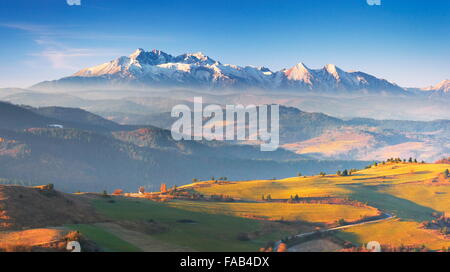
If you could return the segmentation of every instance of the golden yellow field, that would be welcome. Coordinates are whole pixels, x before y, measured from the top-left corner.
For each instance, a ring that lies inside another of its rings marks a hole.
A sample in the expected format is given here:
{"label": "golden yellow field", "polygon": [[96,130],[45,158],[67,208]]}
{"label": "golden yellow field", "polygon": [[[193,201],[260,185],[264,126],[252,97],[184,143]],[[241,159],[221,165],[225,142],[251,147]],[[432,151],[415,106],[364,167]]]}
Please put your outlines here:
{"label": "golden yellow field", "polygon": [[236,198],[254,200],[261,200],[262,195],[271,194],[273,199],[287,199],[292,195],[298,194],[301,197],[346,196],[353,194],[352,185],[365,186],[388,185],[400,184],[426,181],[436,177],[450,166],[445,164],[429,164],[401,163],[399,164],[391,164],[381,165],[356,172],[351,176],[344,177],[330,174],[325,176],[296,177],[278,180],[264,180],[242,181],[230,182],[230,184],[217,185],[212,181],[200,182],[185,186],[182,188],[191,188],[200,193],[207,195],[220,194],[229,195]]}
{"label": "golden yellow field", "polygon": [[[450,239],[440,234],[438,230],[432,230],[421,228],[421,222],[433,220],[435,214],[450,213],[450,183],[449,179],[442,181],[437,179],[450,165],[444,164],[397,163],[385,163],[355,172],[350,176],[339,176],[332,174],[321,176],[297,177],[278,180],[262,180],[222,182],[204,181],[182,187],[206,195],[226,195],[238,199],[237,203],[197,202],[176,201],[169,204],[178,208],[213,213],[221,213],[244,217],[252,217],[271,220],[297,220],[315,223],[331,223],[342,218],[348,221],[355,221],[364,216],[374,216],[378,210],[395,217],[385,221],[350,227],[339,231],[336,235],[355,244],[363,244],[373,240],[393,246],[419,246],[424,245],[434,250],[450,247]],[[293,204],[262,201],[262,197],[270,194],[272,199],[288,199],[292,196],[297,195],[301,198],[316,197],[334,197],[359,201],[373,208],[362,207],[358,208],[351,205],[319,204]],[[238,202],[248,200],[253,202]]]}
{"label": "golden yellow field", "polygon": [[336,235],[339,237],[357,244],[366,244],[371,241],[376,241],[383,245],[389,245],[399,247],[403,245],[408,246],[415,246],[419,247],[423,245],[430,249],[437,250],[450,247],[450,240],[444,237],[433,230],[421,229],[418,222],[403,221],[397,220],[388,220],[383,222],[364,225],[342,230],[342,231]]}
{"label": "golden yellow field", "polygon": [[420,205],[431,208],[437,211],[444,212],[450,215],[450,186],[424,186],[420,184],[404,184],[400,185],[392,186],[383,191],[400,198],[409,200]]}
{"label": "golden yellow field", "polygon": [[333,223],[339,219],[343,219],[350,222],[360,220],[361,218],[379,215],[376,209],[368,207],[356,207],[348,205],[324,204],[300,204],[278,203],[253,203],[231,202],[227,203],[217,202],[179,201],[169,203],[170,206],[194,211],[218,214],[225,214],[243,217],[256,218],[268,220],[299,221],[305,221],[313,223]]}

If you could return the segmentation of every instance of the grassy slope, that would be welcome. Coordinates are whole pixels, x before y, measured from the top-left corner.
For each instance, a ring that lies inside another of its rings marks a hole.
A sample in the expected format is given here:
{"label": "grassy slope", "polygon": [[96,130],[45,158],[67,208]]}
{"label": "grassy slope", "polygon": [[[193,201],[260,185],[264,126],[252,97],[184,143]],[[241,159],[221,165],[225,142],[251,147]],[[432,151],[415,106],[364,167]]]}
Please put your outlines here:
{"label": "grassy slope", "polygon": [[444,247],[446,248],[450,246],[450,241],[432,231],[420,228],[419,223],[410,221],[392,220],[382,222],[354,227],[340,232],[336,234],[339,237],[351,241],[356,244],[366,244],[371,241],[377,241],[382,244],[387,244],[398,247],[402,245],[415,246],[419,246],[426,245],[429,249],[438,250]]}
{"label": "grassy slope", "polygon": [[[285,231],[275,229],[257,238],[247,241],[238,241],[237,234],[244,232],[251,232],[262,229],[264,223],[259,221],[236,217],[188,211],[166,206],[168,205],[153,202],[146,200],[131,200],[121,199],[112,204],[105,200],[94,200],[94,204],[99,212],[114,220],[154,220],[169,227],[168,231],[152,235],[152,237],[167,243],[190,248],[200,251],[256,251],[270,240],[276,240],[286,235]],[[185,218],[196,222],[192,224],[177,222]]]}
{"label": "grassy slope", "polygon": [[[425,220],[429,219],[433,211],[445,211],[449,209],[450,201],[448,194],[436,194],[436,192],[444,193],[450,190],[448,186],[432,186],[423,182],[432,179],[450,166],[442,164],[391,164],[389,165],[382,165],[369,169],[359,171],[348,177],[342,177],[334,175],[306,177],[298,177],[279,180],[261,180],[242,182],[235,182],[223,185],[216,185],[210,182],[204,182],[187,186],[205,195],[222,194],[244,199],[260,200],[262,195],[271,194],[273,199],[287,199],[292,195],[297,194],[301,197],[313,197],[328,196],[349,197],[369,204],[395,214],[406,219],[419,220]],[[194,186],[199,184],[204,186]]]}
{"label": "grassy slope", "polygon": [[139,248],[121,239],[100,227],[92,225],[82,224],[75,225],[67,225],[66,227],[70,229],[79,231],[81,233],[101,247],[103,251],[112,252],[136,252],[141,251]]}
{"label": "grassy slope", "polygon": [[256,200],[260,200],[262,195],[271,194],[272,198],[281,198],[286,199],[293,195],[297,194],[301,197],[330,196],[344,196],[352,194],[352,185],[361,186],[391,185],[422,181],[436,177],[438,173],[442,172],[450,166],[442,164],[397,164],[395,165],[386,165],[360,171],[351,176],[346,177],[342,177],[334,175],[305,177],[297,177],[278,180],[258,180],[242,182],[235,182],[231,184],[221,185],[215,185],[210,182],[201,182],[186,186],[184,187],[191,187],[197,184],[210,184],[213,186],[196,187],[195,190],[207,195],[214,194],[223,194],[235,197]]}
{"label": "grassy slope", "polygon": [[[210,182],[202,182],[203,186],[194,186],[193,189],[206,195],[215,194],[224,194],[239,198],[256,200],[261,199],[261,195],[271,194],[272,198],[288,198],[292,195],[297,194],[301,197],[322,196],[340,196],[358,200],[397,216],[400,220],[392,220],[385,222],[350,228],[342,231],[338,235],[355,243],[366,243],[373,240],[377,240],[394,245],[411,245],[424,244],[433,249],[439,249],[443,246],[450,246],[450,241],[433,231],[420,229],[419,223],[425,220],[430,220],[432,212],[450,212],[450,186],[437,186],[426,183],[450,167],[444,164],[416,164],[402,163],[382,165],[357,172],[353,176],[345,177],[339,177],[335,175],[290,178],[281,180],[260,180],[244,182],[235,182],[231,184],[215,185]],[[274,206],[274,210],[264,208],[269,216],[283,213]],[[317,218],[326,216],[327,212],[316,214]],[[305,214],[302,218],[308,218]]]}
{"label": "grassy slope", "polygon": [[212,202],[178,201],[169,203],[170,206],[201,212],[216,214],[225,214],[243,217],[255,217],[268,220],[303,221],[314,223],[333,223],[341,218],[347,221],[356,221],[364,217],[376,216],[378,214],[377,210],[363,207],[356,207],[345,205],[309,204],[268,203],[248,203],[232,202],[226,203]]}

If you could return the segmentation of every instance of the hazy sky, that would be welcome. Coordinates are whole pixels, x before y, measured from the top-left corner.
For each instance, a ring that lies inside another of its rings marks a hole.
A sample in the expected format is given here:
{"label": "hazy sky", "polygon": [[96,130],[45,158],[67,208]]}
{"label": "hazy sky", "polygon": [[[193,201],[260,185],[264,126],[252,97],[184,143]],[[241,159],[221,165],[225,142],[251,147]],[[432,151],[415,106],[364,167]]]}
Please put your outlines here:
{"label": "hazy sky", "polygon": [[64,0],[2,0],[0,6],[0,87],[26,87],[43,80],[50,80],[69,75],[84,67],[100,64],[122,55],[128,55],[138,47],[148,50],[156,48],[172,54],[201,51],[220,62],[242,65],[266,66],[273,70],[291,67],[300,61],[312,68],[319,68],[328,63],[333,63],[345,70],[361,70],[404,86],[428,86],[450,78],[450,0],[381,0],[381,6],[369,6],[365,0],[286,0],[282,1],[246,0],[158,0],[69,0],[70,5]]}

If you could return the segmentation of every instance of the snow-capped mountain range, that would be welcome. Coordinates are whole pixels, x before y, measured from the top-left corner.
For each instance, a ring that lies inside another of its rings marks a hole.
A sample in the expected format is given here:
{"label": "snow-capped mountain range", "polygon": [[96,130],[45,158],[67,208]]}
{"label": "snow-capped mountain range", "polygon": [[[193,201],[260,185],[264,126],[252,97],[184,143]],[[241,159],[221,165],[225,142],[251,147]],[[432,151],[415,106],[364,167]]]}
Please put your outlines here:
{"label": "snow-capped mountain range", "polygon": [[266,67],[242,66],[224,64],[209,57],[200,52],[174,56],[159,50],[146,51],[142,49],[138,49],[129,56],[123,56],[109,62],[81,70],[71,76],[53,81],[44,81],[32,87],[36,89],[61,88],[68,88],[81,86],[102,85],[124,85],[162,87],[177,87],[217,89],[251,89],[286,90],[312,92],[369,92],[406,93],[405,89],[393,83],[362,72],[346,72],[331,63],[320,69],[310,69],[305,64],[300,63],[291,68],[278,71],[272,71]]}

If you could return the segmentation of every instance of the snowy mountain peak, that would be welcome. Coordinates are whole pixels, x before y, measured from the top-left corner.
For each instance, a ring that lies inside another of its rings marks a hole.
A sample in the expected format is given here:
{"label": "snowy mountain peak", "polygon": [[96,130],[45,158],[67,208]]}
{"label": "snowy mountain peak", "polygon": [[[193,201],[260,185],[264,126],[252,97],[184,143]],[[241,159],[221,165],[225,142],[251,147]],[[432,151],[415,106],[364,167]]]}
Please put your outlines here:
{"label": "snowy mountain peak", "polygon": [[345,74],[346,73],[335,65],[333,64],[326,64],[323,69],[328,73],[332,75],[334,78],[339,79],[343,76],[340,76]]}
{"label": "snowy mountain peak", "polygon": [[209,57],[206,56],[201,52],[200,51],[195,53],[189,54],[190,55],[197,58],[197,59],[201,60],[205,60],[209,58]]}
{"label": "snowy mountain peak", "polygon": [[141,48],[139,48],[137,49],[130,55],[129,54],[129,58],[134,59],[136,59],[137,55],[138,56],[143,52],[145,51]]}
{"label": "snowy mountain peak", "polygon": [[302,62],[299,63],[294,66],[297,67],[299,69],[300,69],[304,70],[309,71],[309,68]]}
{"label": "snowy mountain peak", "polygon": [[324,69],[328,72],[332,74],[335,74],[339,71],[337,70],[342,70],[340,69],[335,65],[333,64],[326,64],[324,67]]}
{"label": "snowy mountain peak", "polygon": [[134,53],[130,55],[130,58],[137,61],[142,65],[143,64],[152,65],[156,65],[165,63],[170,62],[173,60],[173,56],[164,52],[160,50],[153,49],[153,50],[148,52],[142,49],[137,49]]}
{"label": "snowy mountain peak", "polygon": [[195,53],[191,53],[183,54],[179,56],[174,59],[174,62],[180,62],[188,64],[208,65],[212,65],[216,63],[216,61],[205,55],[201,52],[197,52]]}
{"label": "snowy mountain peak", "polygon": [[311,74],[311,70],[302,62],[297,64],[293,67],[289,69],[284,71],[284,72],[288,79],[292,80],[303,81],[309,84],[312,84],[311,79],[312,81],[313,75]]}
{"label": "snowy mountain peak", "polygon": [[423,90],[428,91],[434,91],[446,93],[450,93],[450,80],[446,79],[448,80],[444,80],[437,84],[438,85],[428,87],[423,89]]}

